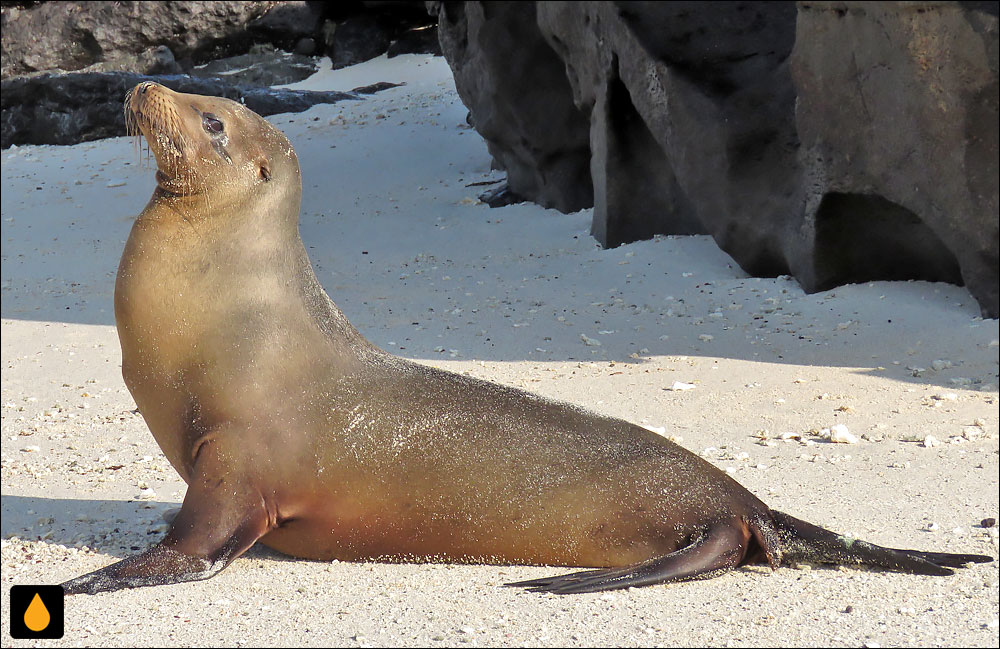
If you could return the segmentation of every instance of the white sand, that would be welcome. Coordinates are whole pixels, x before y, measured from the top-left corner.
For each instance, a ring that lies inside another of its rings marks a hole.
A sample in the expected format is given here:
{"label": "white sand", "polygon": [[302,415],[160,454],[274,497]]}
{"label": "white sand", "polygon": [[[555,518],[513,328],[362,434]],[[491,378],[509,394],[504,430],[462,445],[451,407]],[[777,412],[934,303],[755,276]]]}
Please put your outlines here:
{"label": "white sand", "polygon": [[[305,178],[301,232],[322,283],[355,325],[378,345],[419,361],[510,384],[658,428],[727,470],[774,508],[883,545],[997,555],[997,530],[979,527],[981,519],[998,516],[998,322],[982,319],[967,290],[944,284],[877,282],[806,296],[793,279],[750,279],[707,237],[661,238],[602,252],[588,234],[591,211],[565,215],[528,204],[492,210],[473,200],[483,188],[467,184],[495,178],[483,140],[468,128],[444,59],[409,55],[317,75],[298,86],[342,90],[379,80],[408,83],[369,98],[272,118],[293,140]],[[554,597],[500,587],[504,582],[560,572],[553,568],[327,563],[290,559],[258,546],[210,581],[68,598],[65,638],[40,645],[409,645],[997,645],[999,563],[979,565],[939,578],[839,569],[745,568],[712,580],[590,595]],[[122,138],[67,147],[26,146],[2,152],[2,557],[4,645],[26,646],[8,637],[9,585],[62,582],[144,548],[165,530],[160,514],[181,502],[185,487],[158,450],[123,384],[112,310],[113,280],[122,244],[153,188],[153,167],[141,163],[131,140]],[[853,445],[828,443],[813,432],[841,423],[861,440]],[[694,384],[691,390],[667,390],[677,382]]]}

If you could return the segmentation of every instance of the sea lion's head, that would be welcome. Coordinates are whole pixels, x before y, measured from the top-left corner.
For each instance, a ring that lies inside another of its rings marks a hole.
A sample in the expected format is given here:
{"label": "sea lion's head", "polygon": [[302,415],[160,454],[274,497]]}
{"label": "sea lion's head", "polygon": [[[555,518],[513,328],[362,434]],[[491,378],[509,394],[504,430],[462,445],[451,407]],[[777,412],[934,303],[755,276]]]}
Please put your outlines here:
{"label": "sea lion's head", "polygon": [[153,82],[142,82],[127,93],[125,101],[126,123],[131,134],[143,134],[157,162],[156,180],[160,191],[173,196],[196,196],[207,193],[213,201],[227,196],[235,198],[263,194],[274,181],[285,187],[292,181],[296,187],[300,186],[297,156],[283,133],[261,117],[241,104],[225,98],[179,93]]}

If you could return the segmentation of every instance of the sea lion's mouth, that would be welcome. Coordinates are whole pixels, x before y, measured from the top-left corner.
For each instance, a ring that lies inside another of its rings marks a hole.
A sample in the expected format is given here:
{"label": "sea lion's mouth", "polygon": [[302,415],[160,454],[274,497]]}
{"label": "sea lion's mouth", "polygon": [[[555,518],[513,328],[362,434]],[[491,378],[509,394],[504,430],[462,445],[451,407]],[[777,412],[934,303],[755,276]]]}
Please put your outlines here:
{"label": "sea lion's mouth", "polygon": [[158,169],[154,175],[158,186],[167,191],[174,193],[172,188],[175,184],[174,179],[166,174],[162,170]]}
{"label": "sea lion's mouth", "polygon": [[157,169],[155,176],[157,187],[160,192],[173,196],[181,196],[192,195],[200,193],[197,184],[189,177],[182,175],[170,175],[161,169]]}

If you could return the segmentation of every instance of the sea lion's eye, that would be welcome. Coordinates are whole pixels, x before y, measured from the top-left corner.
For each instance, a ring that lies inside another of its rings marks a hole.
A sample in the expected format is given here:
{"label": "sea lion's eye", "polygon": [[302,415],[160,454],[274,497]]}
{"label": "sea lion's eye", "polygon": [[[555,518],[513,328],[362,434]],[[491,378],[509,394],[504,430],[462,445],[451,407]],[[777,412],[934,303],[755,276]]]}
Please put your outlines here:
{"label": "sea lion's eye", "polygon": [[208,133],[217,134],[224,132],[224,126],[221,120],[220,120],[215,116],[206,112],[203,116],[203,126]]}

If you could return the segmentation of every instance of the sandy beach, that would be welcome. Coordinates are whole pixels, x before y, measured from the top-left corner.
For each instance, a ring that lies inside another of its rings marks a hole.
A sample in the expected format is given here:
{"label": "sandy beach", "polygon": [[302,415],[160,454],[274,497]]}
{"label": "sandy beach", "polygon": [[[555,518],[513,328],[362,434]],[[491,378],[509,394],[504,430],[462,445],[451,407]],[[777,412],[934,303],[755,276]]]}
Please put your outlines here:
{"label": "sandy beach", "polygon": [[[591,210],[566,215],[527,203],[491,210],[475,197],[499,179],[483,141],[468,125],[444,58],[409,55],[321,73],[291,87],[340,91],[380,81],[406,84],[365,98],[269,118],[291,138],[304,177],[300,230],[320,282],[356,327],[377,346],[415,361],[526,389],[650,427],[726,470],[773,508],[884,546],[997,555],[998,490],[998,320],[980,318],[978,305],[962,287],[922,282],[876,282],[807,295],[792,278],[750,278],[708,237],[663,237],[602,251],[589,234]],[[63,640],[28,642],[9,638],[10,585],[59,583],[144,549],[167,530],[163,515],[181,503],[186,487],[156,446],[122,380],[112,298],[118,260],[132,221],[150,198],[155,167],[128,137],[67,146],[23,146],[2,151],[2,621],[4,646],[314,646],[788,646],[997,646],[1000,563],[975,565],[944,578],[833,568],[742,568],[715,579],[590,595],[556,596],[503,587],[503,583],[566,571],[547,567],[321,562],[292,559],[258,545],[212,580],[67,598]],[[854,443],[832,442],[829,428],[845,425]]]}

